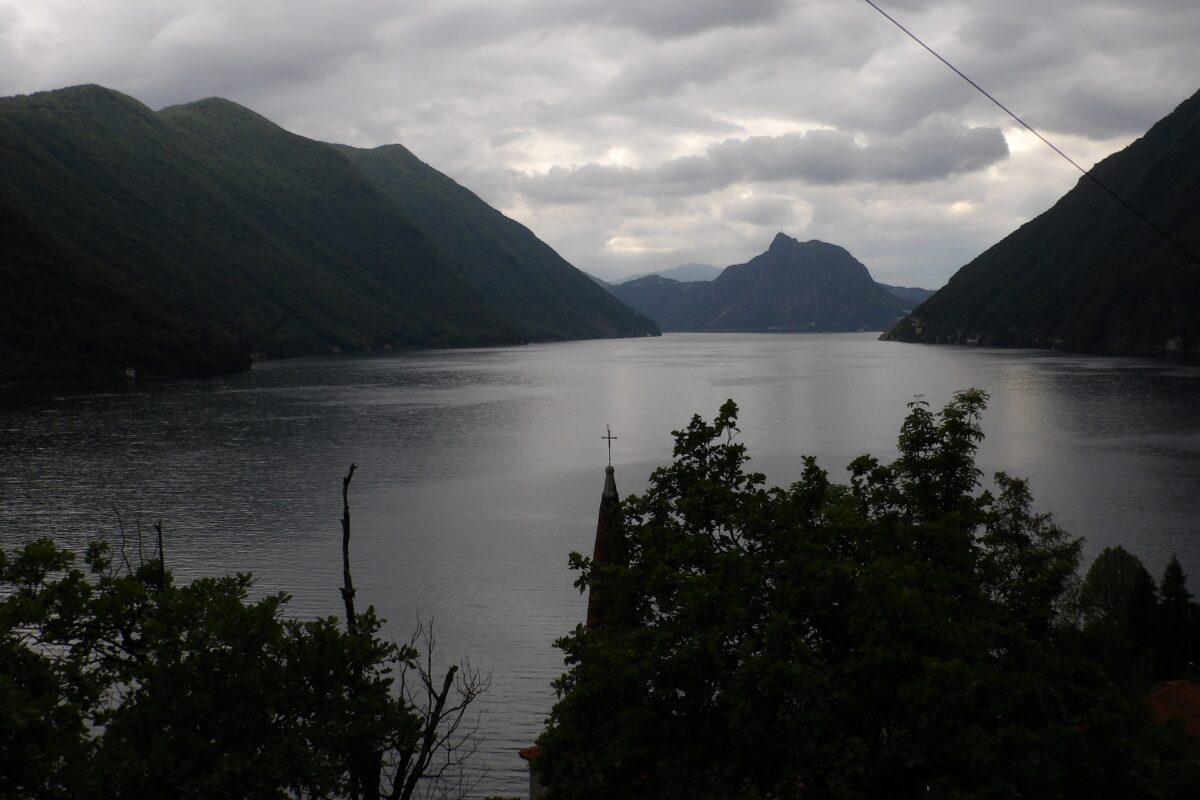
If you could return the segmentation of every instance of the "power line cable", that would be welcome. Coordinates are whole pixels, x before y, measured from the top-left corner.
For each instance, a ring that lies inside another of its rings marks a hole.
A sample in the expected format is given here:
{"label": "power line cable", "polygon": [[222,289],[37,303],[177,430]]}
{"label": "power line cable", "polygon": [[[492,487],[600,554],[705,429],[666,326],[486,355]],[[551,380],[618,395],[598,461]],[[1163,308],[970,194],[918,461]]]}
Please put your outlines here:
{"label": "power line cable", "polygon": [[1198,266],[1200,266],[1200,258],[1092,174],[1068,156],[1059,148],[960,70],[871,0],[863,0],[869,5],[984,96],[1044,143],[1124,207],[1175,247]]}

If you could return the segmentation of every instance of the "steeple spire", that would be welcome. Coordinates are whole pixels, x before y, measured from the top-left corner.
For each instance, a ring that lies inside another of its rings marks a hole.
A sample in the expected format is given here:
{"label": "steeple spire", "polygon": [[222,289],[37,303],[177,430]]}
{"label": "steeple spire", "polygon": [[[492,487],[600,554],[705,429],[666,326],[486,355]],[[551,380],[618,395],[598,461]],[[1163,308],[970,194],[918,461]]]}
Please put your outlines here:
{"label": "steeple spire", "polygon": [[[615,481],[615,470],[611,463],[611,442],[619,437],[612,436],[610,428],[604,439],[608,440],[609,454],[609,462],[605,469],[605,479],[600,502],[592,561],[594,569],[612,565],[617,557],[621,534],[620,503]],[[602,626],[608,621],[609,611],[605,600],[603,586],[598,584],[593,571],[593,581],[590,587],[586,623],[589,628]]]}
{"label": "steeple spire", "polygon": [[608,444],[608,466],[612,467],[612,441],[616,440],[620,437],[613,436],[611,433],[611,427],[606,424],[607,435],[600,438],[607,440]]}

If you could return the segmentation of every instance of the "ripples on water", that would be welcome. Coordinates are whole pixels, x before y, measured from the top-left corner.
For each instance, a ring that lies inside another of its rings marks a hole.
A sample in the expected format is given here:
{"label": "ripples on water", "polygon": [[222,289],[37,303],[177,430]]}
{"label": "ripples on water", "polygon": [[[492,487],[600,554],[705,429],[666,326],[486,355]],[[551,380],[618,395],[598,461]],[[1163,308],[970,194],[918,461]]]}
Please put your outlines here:
{"label": "ripples on water", "polygon": [[0,407],[0,541],[8,546],[44,534],[78,546],[95,535],[115,536],[119,514],[131,540],[161,518],[166,532],[168,563],[180,577],[253,570],[261,592],[289,591],[296,616],[340,613],[340,482],[351,460],[360,465],[352,486],[354,574],[360,600],[376,604],[394,638],[406,640],[417,619],[435,617],[442,661],[467,655],[495,677],[480,706],[485,744],[477,763],[489,770],[477,793],[523,794],[527,777],[515,750],[533,742],[554,699],[550,683],[563,666],[551,642],[581,622],[585,606],[565,565],[570,550],[590,551],[605,461],[604,425],[612,424],[618,485],[622,493],[643,490],[650,471],[671,458],[671,430],[684,426],[693,412],[710,418],[724,399],[735,398],[753,466],[776,484],[799,478],[801,453],[814,455],[837,478],[848,461],[865,451],[889,459],[907,403],[918,393],[940,407],[956,389],[975,386],[992,394],[979,464],[1030,478],[1039,509],[1052,511],[1069,532],[1087,537],[1086,557],[1119,542],[1140,556],[1156,576],[1176,552],[1200,594],[1200,369],[1163,362],[1066,356],[1054,353],[931,347],[877,342],[872,335],[680,335],[646,339],[299,360],[258,364],[248,375],[151,387],[131,392],[40,398]]}

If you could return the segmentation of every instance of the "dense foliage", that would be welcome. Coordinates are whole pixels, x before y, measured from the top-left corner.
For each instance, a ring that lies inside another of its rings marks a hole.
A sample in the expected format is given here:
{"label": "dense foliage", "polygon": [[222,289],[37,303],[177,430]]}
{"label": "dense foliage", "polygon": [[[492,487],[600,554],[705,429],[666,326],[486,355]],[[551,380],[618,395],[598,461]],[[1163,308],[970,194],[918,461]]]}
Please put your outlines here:
{"label": "dense foliage", "polygon": [[1200,671],[1197,657],[1200,646],[1200,614],[1186,586],[1186,577],[1177,559],[1172,557],[1158,586],[1138,558],[1120,546],[1104,548],[1089,568],[1080,590],[1077,602],[1081,632],[1080,644],[1117,684],[1135,691],[1155,680],[1185,678]]}
{"label": "dense foliage", "polygon": [[736,441],[736,405],[727,402],[711,424],[697,417],[676,435],[675,462],[654,472],[647,492],[624,502],[624,551],[608,566],[574,555],[580,589],[602,587],[610,615],[601,625],[577,629],[559,642],[569,664],[546,732],[539,767],[555,798],[902,797],[1193,797],[1200,786],[1200,758],[1176,731],[1149,724],[1137,700],[1119,690],[1102,668],[1079,651],[1073,596],[1080,547],[1047,517],[1033,512],[1026,482],[998,473],[993,488],[980,492],[975,460],[985,394],[966,390],[938,413],[915,401],[900,431],[897,459],[888,465],[866,455],[851,463],[849,484],[837,484],[809,458],[798,481],[787,488],[764,488],[764,476],[746,470],[746,448]]}
{"label": "dense foliage", "polygon": [[[958,271],[943,288],[895,327],[889,335],[906,341],[949,342],[972,340],[1001,345],[1056,347],[1087,352],[1156,354],[1168,349],[1200,357],[1200,264],[1089,179],[1084,177],[1048,211],[1023,225]],[[1091,173],[1194,256],[1200,254],[1200,207],[1194,200],[1200,188],[1200,96],[1197,92],[1128,147],[1096,164]]]}
{"label": "dense foliage", "polygon": [[[420,782],[438,779],[456,758],[454,707],[464,698],[445,700],[457,671],[452,668],[443,687],[434,686],[413,645],[397,645],[379,638],[380,621],[370,608],[344,630],[335,617],[302,622],[284,618],[286,595],[249,599],[250,577],[244,574],[177,585],[158,559],[133,567],[122,557],[115,560],[104,543],[93,543],[86,556],[87,571],[73,567],[73,555],[42,539],[0,557],[0,796],[19,798],[277,798],[412,797]],[[411,674],[420,674],[416,692],[444,700],[436,709],[414,707],[402,683]],[[478,674],[465,676],[479,691]],[[430,753],[444,762],[431,764]]]}

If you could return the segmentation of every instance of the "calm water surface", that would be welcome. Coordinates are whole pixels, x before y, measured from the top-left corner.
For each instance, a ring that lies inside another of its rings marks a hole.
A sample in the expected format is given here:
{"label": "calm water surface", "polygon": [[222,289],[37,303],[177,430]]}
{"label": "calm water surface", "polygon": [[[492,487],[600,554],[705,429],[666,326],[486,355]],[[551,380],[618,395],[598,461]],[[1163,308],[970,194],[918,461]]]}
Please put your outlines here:
{"label": "calm water surface", "polygon": [[724,399],[735,398],[753,466],[778,484],[798,478],[801,454],[813,454],[836,477],[853,457],[867,452],[890,459],[906,403],[919,393],[939,407],[959,388],[980,387],[991,394],[980,466],[1029,477],[1038,506],[1086,541],[1085,558],[1117,542],[1139,555],[1156,576],[1176,552],[1200,595],[1200,369],[1163,362],[1069,356],[1044,352],[946,348],[876,342],[873,335],[677,335],[643,339],[261,363],[246,375],[117,393],[43,398],[0,407],[0,542],[7,546],[45,534],[73,544],[126,527],[131,540],[160,518],[167,534],[167,561],[180,577],[252,570],[262,591],[288,590],[296,616],[340,613],[340,480],[353,460],[354,574],[360,602],[376,605],[394,638],[406,639],[418,619],[435,618],[440,662],[468,657],[495,677],[480,706],[485,743],[477,764],[488,771],[476,794],[522,794],[527,777],[515,750],[533,742],[554,699],[550,683],[563,666],[551,642],[581,621],[586,607],[565,564],[570,550],[590,551],[605,462],[605,423],[619,436],[612,451],[621,493],[641,491],[651,470],[669,460],[674,430],[698,412],[710,418]]}

